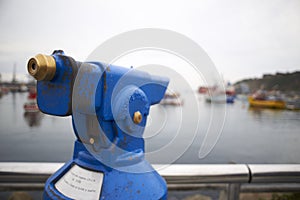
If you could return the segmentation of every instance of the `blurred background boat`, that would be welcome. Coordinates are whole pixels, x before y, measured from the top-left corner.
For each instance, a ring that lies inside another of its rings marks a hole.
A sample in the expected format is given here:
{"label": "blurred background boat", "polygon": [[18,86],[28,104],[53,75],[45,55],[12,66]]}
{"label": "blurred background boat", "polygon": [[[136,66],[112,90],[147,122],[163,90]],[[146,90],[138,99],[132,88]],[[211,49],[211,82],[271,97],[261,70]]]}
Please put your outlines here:
{"label": "blurred background boat", "polygon": [[279,91],[272,91],[268,92],[264,90],[258,90],[258,91],[253,94],[253,95],[248,97],[249,106],[254,107],[270,108],[275,109],[284,109],[286,108],[286,104],[284,100],[284,98],[280,93]]}
{"label": "blurred background boat", "polygon": [[21,84],[18,89],[19,92],[28,92],[29,91],[28,87],[24,84]]}
{"label": "blurred background boat", "polygon": [[288,99],[286,102],[286,109],[291,110],[300,110],[300,98],[298,97],[296,97],[292,99]]}
{"label": "blurred background boat", "polygon": [[236,97],[235,88],[235,87],[228,82],[226,87],[225,90],[226,91],[222,90],[222,87],[216,86],[211,87],[207,88],[203,87],[200,87],[198,91],[201,94],[205,94],[205,98],[206,102],[211,103],[234,103]]}
{"label": "blurred background boat", "polygon": [[163,96],[165,97],[161,100],[160,104],[163,105],[179,106],[183,105],[183,100],[181,98],[179,93],[178,92],[174,92],[172,93],[168,92]]}
{"label": "blurred background boat", "polygon": [[24,108],[25,112],[39,112],[39,110],[36,99],[37,93],[36,94],[36,89],[34,88],[30,88],[29,93],[27,99],[27,100],[24,104]]}

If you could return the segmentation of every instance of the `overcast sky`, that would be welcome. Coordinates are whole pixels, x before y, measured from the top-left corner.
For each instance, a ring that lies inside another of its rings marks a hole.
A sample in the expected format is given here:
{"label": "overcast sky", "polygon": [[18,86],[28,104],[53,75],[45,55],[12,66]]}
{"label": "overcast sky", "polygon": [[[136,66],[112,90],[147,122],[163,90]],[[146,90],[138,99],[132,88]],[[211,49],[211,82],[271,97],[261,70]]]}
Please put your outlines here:
{"label": "overcast sky", "polygon": [[27,59],[39,53],[51,54],[54,49],[62,49],[69,55],[78,60],[83,60],[100,44],[111,37],[126,31],[141,28],[160,28],[172,30],[185,35],[199,44],[208,54],[215,64],[220,73],[228,80],[234,81],[249,77],[260,77],[263,73],[290,72],[300,69],[300,0],[263,0],[235,1],[231,0],[221,1],[212,0],[178,1],[155,0],[147,1],[138,0],[80,1],[69,1],[53,0],[49,1],[35,0],[0,0],[0,73],[10,73],[15,62],[17,66],[17,72],[25,75]]}

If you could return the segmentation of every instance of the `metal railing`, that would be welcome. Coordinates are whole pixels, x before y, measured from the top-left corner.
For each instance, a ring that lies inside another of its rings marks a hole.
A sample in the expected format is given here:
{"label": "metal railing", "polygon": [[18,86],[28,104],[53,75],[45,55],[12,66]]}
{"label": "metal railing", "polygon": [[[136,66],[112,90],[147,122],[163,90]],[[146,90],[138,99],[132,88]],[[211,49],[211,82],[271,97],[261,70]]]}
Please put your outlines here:
{"label": "metal railing", "polygon": [[[214,164],[205,165],[195,164],[173,164],[168,166],[160,165],[154,165],[154,168],[166,179],[169,190],[188,190],[203,189],[207,188],[212,189],[221,189],[227,191],[227,199],[239,199],[240,192],[300,192],[300,165],[296,164],[290,164],[286,165],[276,164],[263,165],[231,164],[224,165]],[[61,167],[63,163],[2,163],[0,165],[0,190],[4,191],[15,190],[42,190],[45,182],[49,176]]]}

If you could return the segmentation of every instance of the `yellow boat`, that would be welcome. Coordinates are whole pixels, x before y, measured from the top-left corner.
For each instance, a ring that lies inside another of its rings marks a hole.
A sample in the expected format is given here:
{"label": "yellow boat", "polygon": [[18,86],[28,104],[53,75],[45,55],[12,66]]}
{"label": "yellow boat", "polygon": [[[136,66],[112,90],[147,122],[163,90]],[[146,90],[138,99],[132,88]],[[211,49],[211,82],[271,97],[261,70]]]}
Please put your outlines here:
{"label": "yellow boat", "polygon": [[249,96],[248,99],[249,105],[252,107],[259,107],[268,108],[281,109],[285,109],[285,102],[282,100],[261,100],[255,99],[251,96]]}

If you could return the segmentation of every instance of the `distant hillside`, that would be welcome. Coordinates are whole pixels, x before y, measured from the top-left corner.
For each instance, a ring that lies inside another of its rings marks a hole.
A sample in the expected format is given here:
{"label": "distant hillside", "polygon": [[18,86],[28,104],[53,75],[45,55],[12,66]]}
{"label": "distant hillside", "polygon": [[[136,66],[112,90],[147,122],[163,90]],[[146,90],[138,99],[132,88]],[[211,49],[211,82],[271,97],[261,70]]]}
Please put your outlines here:
{"label": "distant hillside", "polygon": [[258,89],[262,88],[266,90],[272,90],[274,89],[279,90],[283,92],[300,92],[300,71],[295,71],[297,72],[289,73],[276,73],[275,75],[269,74],[263,75],[263,78],[247,79],[238,82],[234,84],[237,89],[237,92],[240,92],[242,87],[246,85],[248,85],[250,92],[254,92]]}

